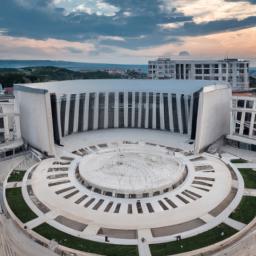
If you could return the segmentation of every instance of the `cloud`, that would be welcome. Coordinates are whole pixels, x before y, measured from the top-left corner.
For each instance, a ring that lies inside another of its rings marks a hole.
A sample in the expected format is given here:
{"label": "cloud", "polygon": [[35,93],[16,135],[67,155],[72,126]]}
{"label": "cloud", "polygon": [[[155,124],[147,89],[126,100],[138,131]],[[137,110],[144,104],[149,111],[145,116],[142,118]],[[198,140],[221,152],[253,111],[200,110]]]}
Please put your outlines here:
{"label": "cloud", "polygon": [[[115,6],[105,2],[102,0],[82,0],[84,1],[79,0],[67,1],[69,0],[64,0],[56,4],[58,6],[62,7],[66,9],[67,13],[76,12],[85,13],[90,15],[95,14],[99,16],[115,16],[118,11],[119,13],[119,8]],[[66,8],[66,6],[70,6],[72,8]]]}
{"label": "cloud", "polygon": [[203,0],[193,0],[189,1],[185,0],[163,0],[167,11],[173,12],[173,8],[182,13],[186,16],[193,16],[193,21],[197,24],[203,23],[207,23],[212,21],[221,20],[233,19],[242,20],[251,16],[255,16],[256,12],[256,5],[251,4],[255,1],[248,2],[244,1],[231,1],[215,0],[210,2]]}
{"label": "cloud", "polygon": [[184,26],[185,22],[176,22],[178,23],[172,22],[174,23],[159,24],[160,28],[165,29],[163,30],[168,30],[180,28],[180,27]]}
{"label": "cloud", "polygon": [[[193,55],[191,49],[195,38],[204,38],[210,36],[217,39],[217,34],[228,34],[237,31],[244,31],[256,26],[256,0],[216,0],[212,1],[198,0],[149,0],[145,1],[139,0],[13,0],[3,1],[1,2],[0,15],[0,43],[2,47],[3,36],[17,40],[17,49],[23,49],[30,56],[29,52],[36,48],[36,44],[44,56],[55,58],[61,53],[74,58],[92,58],[94,53],[99,58],[112,61],[111,58],[117,58],[121,61],[122,52],[125,58],[131,60],[131,54],[143,53],[146,57],[158,52],[157,56],[174,52],[176,56],[185,49]],[[34,40],[35,44],[33,49],[30,40]],[[27,43],[23,47],[19,39]],[[196,44],[200,50],[204,46]],[[61,49],[57,44],[62,41]],[[208,45],[212,46],[211,42],[207,40]],[[1,57],[6,55],[1,51]],[[190,37],[190,44],[186,39]],[[246,32],[241,32],[243,37]],[[146,49],[152,52],[146,53]],[[106,53],[107,49],[111,54]],[[41,44],[46,44],[46,48]]]}
{"label": "cloud", "polygon": [[4,28],[0,28],[0,35],[3,35],[7,33],[8,31],[8,30]]}
{"label": "cloud", "polygon": [[115,41],[124,42],[125,40],[125,38],[117,36],[98,36],[98,41]]}
{"label": "cloud", "polygon": [[83,51],[84,50],[73,47],[66,47],[63,49],[67,49],[69,52],[77,54],[83,53]]}

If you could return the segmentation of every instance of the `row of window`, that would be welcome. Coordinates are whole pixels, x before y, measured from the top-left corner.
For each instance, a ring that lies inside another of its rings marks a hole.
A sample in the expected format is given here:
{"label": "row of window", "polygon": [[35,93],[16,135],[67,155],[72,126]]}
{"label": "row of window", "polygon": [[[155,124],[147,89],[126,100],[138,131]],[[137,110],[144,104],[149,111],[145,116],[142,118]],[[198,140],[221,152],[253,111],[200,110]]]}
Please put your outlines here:
{"label": "row of window", "polygon": [[[252,112],[245,112],[244,115],[244,119],[241,117],[243,116],[242,112],[238,111],[237,112],[233,112],[233,117],[235,121],[235,129],[234,133],[239,135],[248,136],[256,137],[256,115],[253,116]],[[252,124],[254,125],[251,125]]]}
{"label": "row of window", "polygon": [[256,103],[253,99],[251,100],[238,99],[237,101],[237,99],[233,99],[232,102],[233,109],[234,108],[242,108],[251,109],[255,108],[256,110]]}

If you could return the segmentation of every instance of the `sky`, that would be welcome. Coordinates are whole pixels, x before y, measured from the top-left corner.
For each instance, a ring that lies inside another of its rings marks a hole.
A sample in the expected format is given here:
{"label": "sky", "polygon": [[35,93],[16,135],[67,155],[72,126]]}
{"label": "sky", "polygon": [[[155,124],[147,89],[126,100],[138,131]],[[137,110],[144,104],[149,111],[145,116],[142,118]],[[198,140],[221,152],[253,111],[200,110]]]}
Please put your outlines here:
{"label": "sky", "polygon": [[41,59],[104,63],[144,64],[150,59],[154,59],[158,57],[170,57],[174,59],[202,59],[239,58],[252,60],[252,65],[256,67],[256,0],[0,0],[0,59]]}

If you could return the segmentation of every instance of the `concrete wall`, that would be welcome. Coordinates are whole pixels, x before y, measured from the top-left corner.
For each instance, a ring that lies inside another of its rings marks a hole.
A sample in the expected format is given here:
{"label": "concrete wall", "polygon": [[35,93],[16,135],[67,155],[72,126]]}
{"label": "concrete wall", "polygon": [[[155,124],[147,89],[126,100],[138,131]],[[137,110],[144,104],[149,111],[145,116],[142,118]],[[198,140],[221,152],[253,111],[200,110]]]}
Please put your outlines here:
{"label": "concrete wall", "polygon": [[229,118],[230,120],[230,101],[232,92],[230,88],[225,85],[212,85],[214,86],[204,88],[200,95],[198,113],[197,125],[195,145],[195,153],[198,153],[204,150],[204,149],[224,135],[229,134],[230,129],[229,124],[230,126]]}
{"label": "concrete wall", "polygon": [[40,93],[36,93],[32,91],[27,90],[23,90],[18,87],[15,92],[16,99],[20,109],[21,123],[21,131],[23,139],[29,144],[34,147],[42,151],[46,152],[50,155],[53,155],[55,151],[54,148],[52,120],[50,100],[50,95],[45,91]]}

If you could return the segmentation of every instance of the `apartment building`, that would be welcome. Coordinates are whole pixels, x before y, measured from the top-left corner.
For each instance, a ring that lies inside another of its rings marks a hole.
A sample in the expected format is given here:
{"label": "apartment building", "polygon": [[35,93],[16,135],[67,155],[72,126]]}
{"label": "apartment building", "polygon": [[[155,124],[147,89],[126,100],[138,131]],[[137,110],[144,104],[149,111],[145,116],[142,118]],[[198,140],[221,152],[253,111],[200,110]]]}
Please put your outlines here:
{"label": "apartment building", "polygon": [[148,77],[151,79],[177,79],[186,80],[190,79],[193,80],[213,80],[220,81],[229,82],[234,89],[249,89],[249,61],[245,60],[234,59],[212,60],[173,60],[169,58],[159,58],[156,60],[152,60],[148,62]]}

